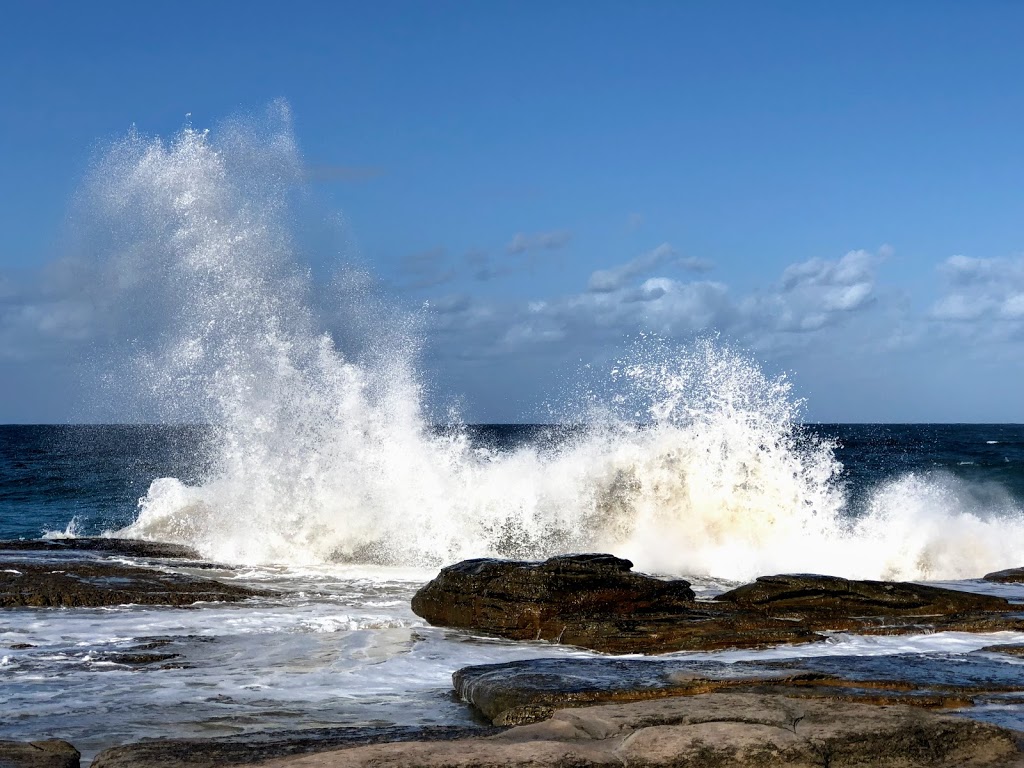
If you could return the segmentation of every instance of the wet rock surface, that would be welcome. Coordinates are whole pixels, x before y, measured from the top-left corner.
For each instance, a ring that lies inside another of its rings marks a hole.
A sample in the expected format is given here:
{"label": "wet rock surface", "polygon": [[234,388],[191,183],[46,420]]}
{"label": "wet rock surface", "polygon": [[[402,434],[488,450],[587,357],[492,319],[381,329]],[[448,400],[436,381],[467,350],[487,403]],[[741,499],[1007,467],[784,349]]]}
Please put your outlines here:
{"label": "wet rock surface", "polygon": [[839,656],[776,662],[698,662],[681,660],[585,658],[550,658],[466,667],[455,672],[452,679],[457,694],[495,725],[517,725],[545,719],[557,710],[599,704],[699,695],[725,690],[777,694],[793,697],[879,704],[903,704],[936,709],[963,708],[992,701],[1024,700],[1024,681],[1013,668],[996,668],[980,659],[967,659],[952,667],[945,658],[885,656],[861,659]]}
{"label": "wet rock surface", "polygon": [[234,602],[269,593],[240,586],[184,574],[172,573],[97,559],[62,559],[58,562],[0,557],[0,608],[49,607],[93,607],[132,604],[149,605],[185,606],[201,601]]}
{"label": "wet rock surface", "polygon": [[465,628],[518,640],[550,640],[609,651],[634,648],[649,632],[648,624],[662,622],[666,614],[675,615],[692,605],[695,597],[688,581],[666,581],[631,572],[632,562],[609,555],[578,555],[552,558],[542,562],[526,562],[485,559],[469,560],[442,569],[440,575],[417,592],[412,601],[413,612],[435,625]]}
{"label": "wet rock surface", "polygon": [[906,582],[861,581],[813,574],[788,574],[760,577],[755,581],[717,596],[714,600],[774,614],[812,614],[820,617],[857,615],[892,616],[949,614],[992,611],[996,612],[1014,610],[1003,598]]}
{"label": "wet rock surface", "polygon": [[997,645],[995,646],[987,646],[979,650],[982,652],[997,653],[1013,656],[1024,657],[1024,645]]}
{"label": "wet rock surface", "polygon": [[79,538],[20,540],[0,540],[0,551],[21,551],[62,553],[63,552],[98,552],[106,554],[134,557],[199,560],[200,556],[195,550],[184,545],[151,541],[102,537],[83,537]]}
{"label": "wet rock surface", "polygon": [[781,696],[735,693],[719,693],[560,711],[544,722],[515,727],[495,736],[440,742],[393,743],[361,746],[297,757],[265,761],[264,768],[349,768],[374,766],[467,767],[518,766],[547,767],[620,766],[719,768],[738,766],[820,768],[911,768],[1006,768],[1023,765],[1014,733],[999,727],[903,706],[878,707],[862,704],[793,699]]}
{"label": "wet rock surface", "polygon": [[27,742],[0,740],[0,768],[80,768],[80,752],[67,742],[55,739]]}
{"label": "wet rock surface", "polygon": [[987,581],[1002,583],[1024,583],[1024,568],[1015,568],[994,572],[987,574],[982,578]]}
{"label": "wet rock surface", "polygon": [[607,555],[555,557],[541,563],[473,559],[444,569],[413,597],[412,610],[430,623],[518,640],[545,640],[611,653],[660,653],[685,650],[712,650],[733,647],[756,647],[823,640],[825,631],[851,631],[869,634],[896,634],[938,630],[991,631],[1024,629],[1021,608],[1001,598],[907,583],[860,581],[813,575],[766,576],[710,600],[696,600],[687,582],[663,580],[630,572],[631,562]]}
{"label": "wet rock surface", "polygon": [[532,639],[563,630],[566,618],[581,622],[606,620],[611,617],[628,617],[681,608],[693,602],[695,596],[688,582],[681,580],[666,581],[631,572],[632,562],[609,555],[576,555],[551,558],[541,563],[487,559],[469,560],[444,568],[438,577],[416,593],[412,602],[413,611],[432,622],[469,626],[488,620],[501,634],[519,639]]}
{"label": "wet rock surface", "polygon": [[430,727],[324,728],[285,732],[273,732],[209,739],[182,739],[150,740],[111,748],[99,753],[91,764],[92,768],[167,768],[213,768],[217,766],[255,763],[275,758],[321,752],[354,746],[411,741],[425,742],[496,734],[501,729],[473,728],[453,726]]}

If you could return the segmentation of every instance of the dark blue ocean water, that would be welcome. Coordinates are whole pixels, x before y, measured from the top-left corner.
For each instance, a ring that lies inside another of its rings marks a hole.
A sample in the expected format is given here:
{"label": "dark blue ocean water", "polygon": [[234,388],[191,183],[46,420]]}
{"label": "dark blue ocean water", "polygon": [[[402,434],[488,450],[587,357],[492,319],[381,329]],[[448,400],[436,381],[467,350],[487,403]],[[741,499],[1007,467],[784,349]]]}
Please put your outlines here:
{"label": "dark blue ocean water", "polygon": [[[0,538],[36,537],[46,531],[63,531],[73,518],[82,536],[119,528],[133,521],[138,501],[156,477],[176,477],[187,483],[198,483],[210,470],[209,429],[193,426],[119,425],[75,425],[71,426],[0,426]],[[945,474],[964,481],[961,487],[973,509],[1024,509],[1024,425],[999,424],[979,425],[812,425],[806,430],[837,441],[836,454],[844,468],[839,480],[846,488],[850,514],[856,514],[871,490],[890,479],[909,473]],[[468,428],[475,442],[502,450],[535,440],[558,441],[572,430],[542,425],[479,425]]]}

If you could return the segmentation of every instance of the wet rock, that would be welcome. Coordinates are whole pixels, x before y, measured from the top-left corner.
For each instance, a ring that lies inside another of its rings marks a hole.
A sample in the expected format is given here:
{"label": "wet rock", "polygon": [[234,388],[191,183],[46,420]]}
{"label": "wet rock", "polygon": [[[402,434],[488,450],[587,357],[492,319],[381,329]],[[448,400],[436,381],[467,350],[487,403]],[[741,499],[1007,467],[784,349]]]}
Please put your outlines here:
{"label": "wet rock", "polygon": [[727,690],[878,704],[907,704],[927,708],[963,708],[975,704],[975,698],[1024,691],[1024,682],[1011,672],[1005,681],[978,669],[973,677],[961,671],[958,677],[907,680],[891,673],[900,671],[899,665],[889,670],[877,670],[874,677],[837,670],[830,660],[805,659],[800,662],[740,662],[730,663],[597,658],[548,658],[466,667],[452,675],[456,693],[495,725],[518,725],[545,719],[557,710],[603,703],[613,703],[695,695]]}
{"label": "wet rock", "polygon": [[710,768],[753,766],[760,768],[968,768],[1007,768],[1021,759],[1013,732],[991,725],[902,706],[878,707],[863,704],[791,699],[779,696],[730,693],[598,706],[556,712],[548,721],[516,727],[494,736],[433,743],[416,742],[369,745],[264,762],[261,768],[367,768],[374,766],[437,768],[476,767],[581,768],[585,766],[622,766]]}
{"label": "wet rock", "polygon": [[111,652],[98,655],[96,660],[109,662],[126,666],[145,666],[161,662],[169,661],[176,658],[180,658],[181,654],[173,653],[118,652]]}
{"label": "wet rock", "polygon": [[213,768],[218,766],[256,763],[270,759],[335,750],[344,747],[415,740],[421,742],[456,739],[497,733],[499,729],[454,726],[404,727],[321,728],[298,731],[269,732],[208,739],[169,739],[151,740],[110,748],[99,753],[90,768]]}
{"label": "wet rock", "polygon": [[98,560],[69,559],[58,562],[37,562],[21,560],[0,561],[0,608],[41,607],[90,607],[132,604],[182,606],[202,601],[233,602],[270,593],[189,575],[162,572],[150,569]]}
{"label": "wet rock", "polygon": [[1020,583],[1024,582],[1024,568],[1014,568],[990,573],[981,578],[985,579],[983,580],[1000,583]]}
{"label": "wet rock", "polygon": [[0,551],[28,551],[61,553],[62,552],[94,552],[131,557],[137,557],[198,560],[200,556],[196,550],[184,545],[143,540],[100,537],[84,537],[80,538],[23,540],[0,540]]}
{"label": "wet rock", "polygon": [[557,710],[606,703],[616,703],[706,693],[740,685],[771,681],[780,682],[823,677],[812,673],[794,671],[773,673],[764,671],[758,676],[701,674],[668,665],[632,660],[602,659],[535,659],[514,662],[466,667],[453,673],[453,684],[457,694],[496,726],[520,725],[547,719]]}
{"label": "wet rock", "polygon": [[979,652],[998,653],[1013,656],[1024,657],[1024,645],[995,645],[991,646],[987,646],[979,649]]}
{"label": "wet rock", "polygon": [[80,752],[67,742],[57,739],[28,742],[4,741],[0,740],[0,768],[80,768]]}
{"label": "wet rock", "polygon": [[710,601],[695,600],[687,582],[663,580],[630,572],[631,562],[608,555],[584,555],[553,558],[541,563],[473,559],[446,568],[413,597],[412,610],[432,624],[454,627],[516,640],[546,640],[611,653],[657,653],[821,641],[823,631],[851,631],[876,634],[894,634],[935,630],[990,631],[1024,628],[1024,619],[1010,614],[1021,609],[1000,598],[913,584],[859,581],[808,575],[764,577]]}
{"label": "wet rock", "polygon": [[412,610],[432,624],[465,628],[520,640],[550,640],[606,650],[633,648],[646,631],[640,627],[650,620],[677,613],[693,603],[694,594],[686,580],[667,581],[631,572],[632,562],[609,555],[577,555],[556,557],[539,563],[485,559],[469,560],[444,568],[439,576],[418,591],[412,601]]}
{"label": "wet rock", "polygon": [[905,582],[861,581],[811,574],[760,576],[756,581],[717,596],[715,601],[731,603],[747,609],[778,615],[810,615],[820,617],[937,615],[1018,610],[1002,598]]}

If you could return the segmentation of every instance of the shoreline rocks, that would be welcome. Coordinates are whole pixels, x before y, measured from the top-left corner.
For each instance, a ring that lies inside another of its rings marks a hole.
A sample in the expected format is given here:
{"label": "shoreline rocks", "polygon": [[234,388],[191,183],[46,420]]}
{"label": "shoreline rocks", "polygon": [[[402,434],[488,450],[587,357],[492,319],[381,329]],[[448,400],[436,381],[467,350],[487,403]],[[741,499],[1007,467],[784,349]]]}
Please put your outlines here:
{"label": "shoreline rocks", "polygon": [[185,545],[144,540],[103,537],[82,537],[78,538],[15,540],[0,540],[0,551],[64,553],[62,552],[94,552],[132,557],[199,560],[200,556],[196,550]]}
{"label": "shoreline rocks", "polygon": [[[261,768],[367,768],[387,765],[393,768],[526,768],[583,768],[587,766],[643,766],[647,768],[721,768],[746,765],[761,768],[969,768],[1007,768],[1023,766],[1015,732],[996,726],[906,707],[791,699],[783,696],[729,692],[559,711],[543,722],[514,727],[496,735],[445,741],[372,744],[260,762]],[[155,768],[155,763],[137,764],[121,763],[116,768]],[[115,768],[103,762],[96,768]],[[174,761],[159,763],[174,768]]]}
{"label": "shoreline rocks", "polygon": [[186,606],[199,602],[235,602],[270,593],[214,580],[99,560],[66,560],[59,563],[0,559],[0,608],[98,607],[130,604],[147,605]]}
{"label": "shoreline rocks", "polygon": [[215,768],[226,765],[245,765],[273,759],[337,750],[343,748],[385,743],[394,744],[411,741],[424,742],[451,740],[490,735],[500,732],[498,728],[451,726],[430,726],[414,727],[394,726],[390,727],[344,727],[261,733],[205,739],[154,739],[105,749],[94,758],[90,768]]}
{"label": "shoreline rocks", "polygon": [[759,610],[777,615],[809,612],[819,617],[846,616],[855,611],[860,614],[879,616],[932,616],[938,614],[960,614],[972,612],[1002,612],[1018,610],[1002,598],[914,583],[856,580],[813,574],[788,574],[758,577],[755,581],[714,597],[715,601],[731,603],[752,610]]}
{"label": "shoreline rocks", "polygon": [[544,640],[613,654],[632,653],[652,654],[688,650],[714,650],[732,647],[757,647],[824,640],[823,631],[848,631],[869,634],[897,634],[939,630],[991,631],[1024,629],[1019,607],[1001,598],[908,583],[861,581],[814,575],[766,576],[710,600],[696,600],[688,581],[664,580],[631,572],[631,562],[608,555],[569,555],[538,562],[471,560],[448,567],[414,595],[412,610],[430,623],[516,640]]}
{"label": "shoreline rocks", "polygon": [[80,752],[68,742],[58,739],[47,739],[28,742],[0,740],[0,768],[80,768]]}
{"label": "shoreline rocks", "polygon": [[[200,602],[233,602],[273,593],[211,579],[163,570],[150,566],[203,567],[209,565],[198,560],[199,554],[190,548],[181,545],[138,540],[93,537],[85,538],[0,541],[0,608],[98,607],[130,604],[149,605],[185,606]],[[144,562],[135,566],[113,558],[142,558]]]}
{"label": "shoreline rocks", "polygon": [[1020,583],[1024,582],[1024,568],[1013,568],[990,573],[982,577],[983,580],[998,583]]}
{"label": "shoreline rocks", "polygon": [[534,659],[466,667],[453,673],[453,685],[458,695],[496,726],[519,725],[545,719],[557,710],[607,703],[618,703],[733,691],[878,704],[905,704],[928,709],[964,708],[1024,694],[1024,681],[1011,669],[1001,675],[993,675],[990,667],[966,663],[947,673],[941,661],[928,668],[918,668],[916,678],[900,667],[873,659],[853,668],[829,658],[808,658],[797,661],[740,661],[729,663],[675,659],[572,658],[559,657]]}

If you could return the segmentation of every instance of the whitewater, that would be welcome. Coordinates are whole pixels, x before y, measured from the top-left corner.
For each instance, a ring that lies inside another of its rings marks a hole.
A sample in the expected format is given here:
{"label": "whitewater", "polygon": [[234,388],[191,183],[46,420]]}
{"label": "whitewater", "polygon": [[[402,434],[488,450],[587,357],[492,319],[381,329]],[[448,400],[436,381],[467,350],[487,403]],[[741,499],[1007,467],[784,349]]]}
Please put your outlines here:
{"label": "whitewater", "polygon": [[158,402],[162,416],[216,425],[214,460],[202,483],[157,478],[139,504],[138,518],[116,535],[188,543],[213,560],[232,563],[362,563],[437,566],[469,557],[492,555],[536,558],[563,552],[606,550],[631,559],[642,569],[665,574],[708,575],[737,580],[779,571],[812,571],[860,578],[957,579],[1016,564],[1024,547],[1024,516],[1016,503],[978,509],[949,478],[908,475],[880,485],[856,515],[849,507],[833,445],[801,428],[801,405],[785,376],[770,377],[747,355],[710,335],[678,347],[652,338],[639,341],[609,373],[608,397],[578,396],[586,406],[568,415],[586,426],[569,439],[499,452],[475,446],[458,424],[438,432],[426,417],[415,332],[393,326],[370,340],[361,359],[346,359],[332,335],[318,327],[309,268],[298,259],[293,219],[304,170],[286,105],[276,103],[263,118],[230,121],[213,132],[186,126],[171,141],[131,133],[97,162],[84,189],[85,214],[103,234],[101,269],[130,277],[122,292],[164,310],[159,333],[134,349],[132,378]]}
{"label": "whitewater", "polygon": [[[374,299],[333,307],[306,260],[301,228],[306,176],[286,105],[278,103],[261,116],[232,119],[209,131],[187,125],[169,140],[132,132],[97,157],[72,209],[90,262],[83,285],[96,285],[94,307],[129,345],[107,358],[110,402],[144,401],[170,426],[0,427],[0,530],[6,538],[37,536],[43,519],[59,521],[47,536],[108,535],[188,544],[202,554],[203,563],[124,561],[269,589],[273,594],[236,604],[206,604],[190,609],[138,606],[9,611],[0,625],[0,671],[9,715],[0,726],[3,738],[68,737],[88,757],[104,747],[145,737],[216,736],[328,726],[474,724],[472,713],[451,695],[451,672],[468,664],[593,653],[545,643],[514,643],[425,625],[408,607],[413,593],[444,565],[473,556],[536,558],[567,552],[602,551],[631,559],[639,571],[687,577],[701,599],[759,575],[803,571],[862,578],[924,580],[1024,601],[1024,587],[977,581],[985,572],[1024,565],[1024,430],[1012,425],[937,428],[808,426],[790,377],[768,374],[748,352],[712,334],[680,343],[650,336],[631,341],[602,381],[551,396],[570,402],[550,427],[482,427],[432,418],[416,319]],[[948,675],[952,658],[984,678],[1014,674],[1019,659],[983,649],[1024,642],[1018,633],[862,637],[840,633],[814,644],[680,656],[729,665],[796,659],[809,669],[855,666],[866,674]],[[1000,700],[971,714],[1020,727],[1020,706]],[[123,656],[155,647],[168,663],[126,664]],[[138,480],[138,508],[110,510]],[[355,317],[339,327],[325,318]]]}

